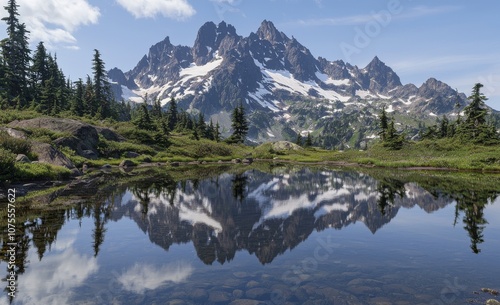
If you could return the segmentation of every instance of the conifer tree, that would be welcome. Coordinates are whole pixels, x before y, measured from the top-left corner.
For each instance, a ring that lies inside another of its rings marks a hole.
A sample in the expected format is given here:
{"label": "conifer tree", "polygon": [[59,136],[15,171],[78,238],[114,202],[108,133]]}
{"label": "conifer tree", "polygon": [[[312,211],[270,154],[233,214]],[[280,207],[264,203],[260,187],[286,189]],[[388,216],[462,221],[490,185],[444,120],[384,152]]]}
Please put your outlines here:
{"label": "conifer tree", "polygon": [[387,130],[389,126],[387,114],[385,109],[385,105],[384,105],[380,114],[379,119],[379,124],[381,131],[379,132],[380,138],[381,136],[382,141],[385,141],[386,140]]}
{"label": "conifer tree", "polygon": [[28,93],[27,79],[30,59],[30,52],[27,36],[28,32],[25,25],[20,23],[18,17],[19,16],[18,9],[19,5],[17,5],[15,0],[9,0],[7,6],[4,6],[8,16],[1,19],[7,23],[7,37],[1,41],[1,49],[3,66],[2,83],[2,98],[5,99],[8,106],[22,108],[27,105]]}
{"label": "conifer tree", "polygon": [[295,143],[296,144],[300,146],[302,146],[303,143],[301,142],[303,142],[302,137],[300,133],[298,133],[297,136]]}
{"label": "conifer tree", "polygon": [[237,143],[244,143],[249,128],[242,103],[240,103],[240,105],[236,107],[233,111],[232,116],[232,125],[233,133],[232,133],[230,141]]}
{"label": "conifer tree", "polygon": [[82,79],[79,79],[79,80],[75,82],[75,88],[71,103],[71,112],[76,115],[79,116],[83,116],[84,112],[84,85]]}
{"label": "conifer tree", "polygon": [[221,138],[220,127],[219,122],[217,122],[214,130],[214,139],[216,142],[220,142]]}
{"label": "conifer tree", "polygon": [[173,131],[176,128],[178,120],[178,115],[177,104],[174,98],[172,97],[169,103],[169,106],[166,115],[167,122],[169,131]]}
{"label": "conifer tree", "polygon": [[311,137],[310,133],[308,133],[305,143],[305,147],[311,147],[313,144],[312,135]]}
{"label": "conifer tree", "polygon": [[111,106],[113,98],[111,92],[110,84],[107,75],[105,68],[105,64],[101,58],[100,52],[96,49],[94,49],[94,54],[92,62],[94,93],[94,97],[96,105],[96,111],[95,115],[102,119],[107,118],[112,116],[111,110]]}

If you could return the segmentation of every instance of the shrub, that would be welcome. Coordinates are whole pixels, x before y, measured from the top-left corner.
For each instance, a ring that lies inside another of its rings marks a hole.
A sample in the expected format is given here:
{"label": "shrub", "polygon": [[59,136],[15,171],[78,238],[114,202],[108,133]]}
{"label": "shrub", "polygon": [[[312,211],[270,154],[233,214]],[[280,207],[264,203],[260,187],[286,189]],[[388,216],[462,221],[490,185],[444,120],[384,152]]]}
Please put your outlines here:
{"label": "shrub", "polygon": [[195,147],[194,152],[194,157],[198,158],[210,156],[230,156],[232,152],[231,151],[228,147],[222,144],[208,143],[203,143],[203,145],[199,145]]}
{"label": "shrub", "polygon": [[24,139],[20,139],[12,137],[6,132],[4,131],[0,131],[0,147],[11,152],[15,154],[29,154],[31,147],[31,146],[30,142]]}
{"label": "shrub", "polygon": [[0,148],[0,179],[2,180],[11,178],[13,172],[15,159],[15,155],[8,151],[2,148]]}
{"label": "shrub", "polygon": [[65,179],[69,178],[71,174],[70,170],[64,167],[51,165],[44,163],[15,163],[14,167],[13,178],[19,181],[24,181],[46,179]]}

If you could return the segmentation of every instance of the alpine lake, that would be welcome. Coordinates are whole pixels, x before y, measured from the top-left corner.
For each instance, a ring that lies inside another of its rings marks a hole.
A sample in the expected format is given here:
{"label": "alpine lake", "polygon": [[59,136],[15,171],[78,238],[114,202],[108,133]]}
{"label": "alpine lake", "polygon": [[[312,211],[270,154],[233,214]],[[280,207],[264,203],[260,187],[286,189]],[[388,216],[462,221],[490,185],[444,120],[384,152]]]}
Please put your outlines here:
{"label": "alpine lake", "polygon": [[0,304],[88,305],[183,304],[336,304],[485,304],[488,299],[500,299],[495,293],[500,287],[500,174],[466,172],[389,170],[366,168],[339,168],[322,165],[298,165],[256,162],[251,165],[214,165],[146,168],[129,171],[97,172],[90,178],[43,192],[30,200],[17,196],[15,218],[15,297],[8,297],[9,241],[5,196],[0,206],[2,254],[0,269],[3,284]]}

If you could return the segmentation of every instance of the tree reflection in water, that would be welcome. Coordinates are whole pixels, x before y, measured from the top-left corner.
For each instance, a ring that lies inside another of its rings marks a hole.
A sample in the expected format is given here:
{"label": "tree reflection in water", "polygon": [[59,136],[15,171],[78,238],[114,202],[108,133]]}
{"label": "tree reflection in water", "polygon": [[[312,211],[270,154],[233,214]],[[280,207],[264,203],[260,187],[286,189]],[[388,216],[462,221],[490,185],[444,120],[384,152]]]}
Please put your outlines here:
{"label": "tree reflection in water", "polygon": [[[17,235],[16,271],[19,276],[29,267],[28,254],[30,247],[35,247],[40,261],[57,238],[57,234],[68,220],[91,218],[95,221],[92,233],[94,256],[98,256],[106,234],[106,225],[109,220],[117,221],[123,217],[132,218],[153,242],[166,250],[173,244],[192,242],[201,261],[211,265],[216,261],[221,264],[233,260],[236,252],[244,250],[256,256],[262,264],[271,263],[273,259],[300,244],[314,232],[332,228],[340,229],[362,219],[373,233],[396,217],[399,207],[410,208],[417,205],[429,213],[456,201],[455,225],[463,214],[462,222],[471,242],[470,248],[475,253],[481,253],[480,244],[484,242],[484,229],[488,223],[484,217],[484,209],[495,200],[500,191],[500,184],[492,184],[489,177],[478,179],[476,184],[467,179],[441,178],[415,175],[405,178],[379,174],[368,175],[359,173],[328,170],[276,168],[270,166],[270,173],[255,170],[228,175],[221,171],[203,169],[203,174],[196,178],[196,173],[174,176],[164,172],[146,179],[136,179],[130,183],[111,182],[99,188],[95,196],[81,200],[77,204],[50,210],[24,207],[17,211],[18,224]],[[0,259],[7,263],[7,217],[0,217],[2,247]]]}

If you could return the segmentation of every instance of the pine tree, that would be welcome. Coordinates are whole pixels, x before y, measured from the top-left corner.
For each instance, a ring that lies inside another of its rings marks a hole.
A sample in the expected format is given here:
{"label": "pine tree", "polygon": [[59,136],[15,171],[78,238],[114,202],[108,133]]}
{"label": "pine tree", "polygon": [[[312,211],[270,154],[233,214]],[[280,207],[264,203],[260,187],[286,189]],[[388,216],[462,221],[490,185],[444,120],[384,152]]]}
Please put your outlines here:
{"label": "pine tree", "polygon": [[1,19],[7,23],[7,37],[1,41],[1,49],[3,66],[2,83],[2,98],[6,100],[8,106],[22,108],[26,106],[29,92],[27,84],[28,73],[30,58],[30,52],[27,36],[28,32],[25,25],[20,23],[18,17],[19,16],[18,9],[19,5],[17,5],[15,0],[9,0],[7,6],[3,6],[9,15]]}
{"label": "pine tree", "polygon": [[387,130],[389,126],[387,114],[385,109],[385,105],[384,105],[380,114],[379,119],[379,125],[381,130],[379,133],[380,136],[383,142],[384,140],[385,142],[387,134]]}
{"label": "pine tree", "polygon": [[87,74],[87,78],[85,86],[84,95],[84,113],[87,115],[92,117],[95,116],[97,110],[96,107],[93,85],[91,78]]}
{"label": "pine tree", "polygon": [[137,116],[133,123],[140,129],[147,130],[154,130],[154,126],[150,116],[147,103],[147,99],[145,98],[144,97],[143,102],[139,107],[137,114]]}
{"label": "pine tree", "polygon": [[92,62],[94,93],[95,102],[97,103],[96,111],[95,115],[102,119],[106,118],[111,117],[111,105],[112,99],[110,85],[107,76],[104,63],[98,50],[94,48],[94,56]]}
{"label": "pine tree", "polygon": [[295,143],[296,144],[300,146],[304,145],[303,144],[302,141],[303,143],[302,137],[300,133],[298,133],[297,136]]}
{"label": "pine tree", "polygon": [[465,118],[464,122],[461,127],[460,134],[467,139],[476,139],[483,130],[485,126],[487,112],[485,102],[488,99],[479,90],[484,86],[480,83],[476,83],[473,89],[472,94],[468,98],[471,103],[464,108]]}
{"label": "pine tree", "polygon": [[79,79],[79,80],[75,82],[75,88],[71,103],[71,112],[76,115],[79,116],[83,116],[84,112],[84,85],[82,79]]}
{"label": "pine tree", "polygon": [[217,122],[214,130],[214,139],[216,142],[220,142],[221,138],[220,127],[219,122]]}
{"label": "pine tree", "polygon": [[245,140],[248,130],[249,129],[247,120],[245,114],[243,105],[240,102],[240,105],[236,107],[233,111],[232,116],[232,125],[233,133],[232,133],[230,141],[237,143],[243,143]]}
{"label": "pine tree", "polygon": [[305,143],[305,147],[311,147],[313,144],[312,135],[311,137],[310,133],[308,133]]}
{"label": "pine tree", "polygon": [[206,138],[207,131],[207,127],[205,121],[205,119],[203,113],[200,112],[198,116],[198,118],[196,122],[197,123],[196,125],[197,133],[200,138]]}
{"label": "pine tree", "polygon": [[178,115],[177,104],[174,98],[172,97],[169,103],[169,106],[166,115],[168,126],[169,131],[173,131],[176,128],[178,120]]}

